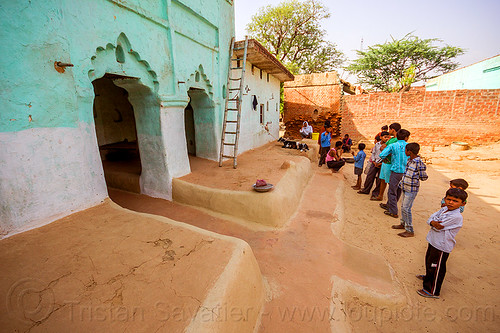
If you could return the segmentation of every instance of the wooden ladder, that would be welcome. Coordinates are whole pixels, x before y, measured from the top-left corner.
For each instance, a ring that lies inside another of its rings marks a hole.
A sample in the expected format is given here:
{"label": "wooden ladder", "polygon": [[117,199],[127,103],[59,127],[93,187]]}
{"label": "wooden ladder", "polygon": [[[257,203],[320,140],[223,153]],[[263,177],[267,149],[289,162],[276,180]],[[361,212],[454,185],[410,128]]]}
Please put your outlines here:
{"label": "wooden ladder", "polygon": [[[224,158],[229,158],[233,159],[233,168],[237,168],[237,162],[238,144],[240,131],[241,111],[242,100],[244,85],[244,78],[245,74],[248,45],[248,36],[245,36],[244,48],[235,48],[235,37],[232,38],[229,54],[229,69],[226,87],[227,87],[226,93],[224,115],[219,158],[219,167],[221,167]],[[233,52],[242,49],[244,50],[242,58],[233,58]],[[227,150],[232,150],[233,154],[225,154],[226,147],[230,148]],[[240,69],[241,73],[240,77],[234,77],[235,73],[237,75]],[[234,81],[237,85],[237,87],[232,87]],[[237,62],[235,67],[232,62]],[[235,115],[237,119],[233,119]]]}

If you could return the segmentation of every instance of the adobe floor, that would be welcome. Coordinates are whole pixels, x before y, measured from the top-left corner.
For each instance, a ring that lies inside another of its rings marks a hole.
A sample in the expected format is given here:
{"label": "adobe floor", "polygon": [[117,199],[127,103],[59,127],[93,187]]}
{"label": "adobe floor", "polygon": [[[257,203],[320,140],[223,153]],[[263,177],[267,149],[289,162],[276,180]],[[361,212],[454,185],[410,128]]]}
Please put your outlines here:
{"label": "adobe floor", "polygon": [[[335,236],[333,230],[343,209],[338,206],[343,192],[344,180],[342,173],[334,174],[324,167],[318,169],[315,160],[312,164],[314,173],[304,192],[296,214],[283,228],[264,230],[254,228],[252,224],[246,226],[232,221],[226,216],[222,218],[216,214],[204,213],[193,207],[163,200],[116,190],[110,190],[110,196],[114,202],[129,209],[163,216],[221,234],[232,236],[245,240],[252,248],[267,286],[267,302],[261,315],[260,332],[323,332],[340,331],[346,319],[341,313],[341,296],[333,293],[334,283],[345,281],[362,288],[366,288],[383,297],[399,298],[399,290],[393,281],[389,267],[382,257],[345,244]],[[191,160],[193,173],[181,179],[200,183],[204,186],[219,186],[234,190],[250,191],[255,179],[265,176],[268,181],[277,183],[277,179],[282,171],[279,167],[285,159],[293,159],[304,154],[294,150],[282,149],[278,146],[271,144],[243,155],[238,161],[238,169],[234,170],[228,165],[218,169],[216,162]]]}
{"label": "adobe floor", "polygon": [[[0,241],[0,262],[4,273],[0,278],[0,296],[5,295],[8,302],[0,303],[0,326],[7,330],[34,331],[156,331],[180,332],[191,328],[194,314],[213,291],[219,279],[236,253],[246,257],[233,267],[222,293],[211,303],[237,310],[236,316],[225,316],[225,326],[217,326],[220,316],[209,318],[195,327],[211,327],[210,331],[252,331],[254,325],[262,332],[328,332],[342,328],[341,302],[340,285],[345,281],[388,297],[398,297],[398,291],[393,281],[389,267],[382,257],[345,244],[335,236],[334,229],[342,213],[341,200],[344,184],[343,173],[333,175],[327,168],[318,168],[313,161],[314,173],[304,192],[296,213],[283,228],[261,230],[192,207],[128,192],[109,189],[110,198],[120,206],[133,210],[166,217],[186,224],[167,224],[155,217],[133,214],[107,203],[67,217],[44,227]],[[227,186],[232,190],[249,191],[256,178],[264,178],[279,185],[283,171],[280,167],[284,160],[297,158],[301,153],[296,150],[286,150],[272,144],[242,155],[236,171],[229,167],[219,168],[216,163],[197,159],[203,164],[191,160],[193,173],[185,178],[211,186]],[[266,302],[261,312],[260,286],[255,277],[261,272],[266,290]],[[250,245],[251,251],[236,241],[216,234],[238,237]],[[190,225],[218,233],[193,233]],[[253,252],[258,264],[257,273],[248,254]]]}

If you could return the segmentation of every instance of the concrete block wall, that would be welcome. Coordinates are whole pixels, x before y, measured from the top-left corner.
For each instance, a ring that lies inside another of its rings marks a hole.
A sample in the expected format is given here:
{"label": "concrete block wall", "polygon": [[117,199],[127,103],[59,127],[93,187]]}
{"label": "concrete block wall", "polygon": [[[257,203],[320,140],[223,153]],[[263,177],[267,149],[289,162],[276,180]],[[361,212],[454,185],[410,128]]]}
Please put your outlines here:
{"label": "concrete block wall", "polygon": [[412,133],[410,140],[429,145],[445,145],[455,141],[463,141],[474,144],[492,142],[500,140],[500,89],[472,90],[426,91],[423,87],[400,93],[386,93],[382,92],[360,95],[343,95],[341,128],[342,134],[349,133],[355,141],[364,140],[371,140],[379,132],[382,125],[398,122]]}

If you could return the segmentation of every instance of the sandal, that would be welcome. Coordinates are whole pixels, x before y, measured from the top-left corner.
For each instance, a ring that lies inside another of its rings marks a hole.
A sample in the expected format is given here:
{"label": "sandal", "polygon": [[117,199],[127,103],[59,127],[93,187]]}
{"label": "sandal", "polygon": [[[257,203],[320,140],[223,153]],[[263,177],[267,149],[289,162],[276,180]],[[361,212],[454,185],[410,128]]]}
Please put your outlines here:
{"label": "sandal", "polygon": [[429,298],[439,299],[439,296],[434,295],[430,293],[424,289],[419,289],[421,290],[417,290],[417,292],[420,296],[424,297]]}
{"label": "sandal", "polygon": [[416,275],[416,278],[423,281],[425,277],[425,275]]}
{"label": "sandal", "polygon": [[394,218],[398,218],[398,215],[396,214],[390,213],[390,212],[386,210],[385,212],[384,210],[384,214]]}
{"label": "sandal", "polygon": [[377,197],[371,197],[370,200],[373,201],[381,201],[383,200]]}
{"label": "sandal", "polygon": [[387,204],[383,203],[380,203],[379,205],[382,209],[386,209],[387,210],[388,209]]}

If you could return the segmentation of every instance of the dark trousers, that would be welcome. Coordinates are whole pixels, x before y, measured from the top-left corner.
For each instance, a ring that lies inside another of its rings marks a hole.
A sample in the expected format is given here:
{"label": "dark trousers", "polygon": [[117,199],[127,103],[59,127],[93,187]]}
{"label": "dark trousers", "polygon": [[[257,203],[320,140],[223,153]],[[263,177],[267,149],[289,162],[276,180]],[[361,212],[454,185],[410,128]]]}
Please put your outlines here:
{"label": "dark trousers", "polygon": [[341,161],[331,161],[327,162],[327,164],[328,168],[333,169],[336,171],[337,171],[346,164],[344,160],[339,160]]}
{"label": "dark trousers", "polygon": [[399,186],[399,184],[404,174],[403,173],[399,173],[391,172],[390,180],[389,184],[388,193],[388,199],[387,203],[388,211],[393,214],[398,214],[398,208],[397,203],[401,195],[401,189]]}
{"label": "dark trousers", "polygon": [[320,152],[319,150],[320,155],[319,166],[323,166],[321,165],[325,164],[325,161],[328,151],[329,153],[330,147],[320,147]]}
{"label": "dark trousers", "polygon": [[426,273],[423,282],[423,289],[429,292],[434,295],[439,296],[441,287],[446,273],[446,263],[449,256],[449,253],[444,252],[434,247],[430,244],[428,244],[425,259]]}
{"label": "dark trousers", "polygon": [[[380,167],[375,167],[373,163],[370,162],[370,163],[367,175],[364,184],[364,186],[361,191],[362,192],[366,194],[370,193],[372,187],[374,182],[377,178],[378,181],[378,176],[380,171]],[[378,196],[380,187],[380,184],[377,180],[377,185],[375,189],[372,194],[372,196]],[[374,193],[377,192],[376,194]]]}

